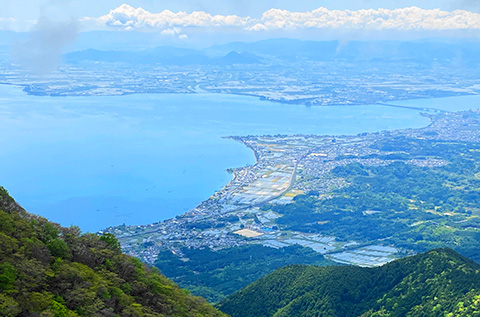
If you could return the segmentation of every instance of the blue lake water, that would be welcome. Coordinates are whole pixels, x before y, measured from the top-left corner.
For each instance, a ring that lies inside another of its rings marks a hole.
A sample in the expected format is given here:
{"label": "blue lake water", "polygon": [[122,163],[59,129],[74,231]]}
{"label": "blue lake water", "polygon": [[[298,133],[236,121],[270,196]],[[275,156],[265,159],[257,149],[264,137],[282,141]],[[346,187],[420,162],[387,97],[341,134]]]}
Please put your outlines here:
{"label": "blue lake water", "polygon": [[144,94],[108,97],[47,97],[29,96],[17,87],[0,85],[0,182],[24,208],[67,226],[74,224],[86,231],[96,231],[112,225],[127,224],[147,224],[176,216],[192,208],[224,186],[232,178],[225,169],[254,163],[253,153],[241,144],[221,137],[233,135],[288,134],[352,134],[402,128],[418,128],[430,123],[415,110],[374,105],[363,106],[309,107],[265,102],[252,97],[206,94],[187,95],[177,94]]}

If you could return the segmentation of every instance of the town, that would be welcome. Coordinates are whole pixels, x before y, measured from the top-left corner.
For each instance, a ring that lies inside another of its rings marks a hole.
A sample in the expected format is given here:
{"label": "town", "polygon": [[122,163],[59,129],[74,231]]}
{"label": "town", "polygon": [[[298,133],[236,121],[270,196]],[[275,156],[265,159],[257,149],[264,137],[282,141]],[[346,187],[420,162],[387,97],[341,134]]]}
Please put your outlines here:
{"label": "town", "polygon": [[327,61],[297,61],[286,63],[274,60],[262,63],[218,65],[176,65],[113,63],[98,61],[86,61],[66,63],[61,65],[58,70],[49,74],[33,74],[17,65],[3,59],[0,53],[0,84],[22,85],[27,93],[37,95],[63,96],[122,95],[136,93],[215,93],[251,96],[274,102],[312,106],[349,105],[364,105],[410,99],[443,97],[476,94],[480,92],[480,88],[477,84],[478,68],[460,69],[447,65],[433,71],[430,66],[417,63],[406,65],[393,62],[363,61],[348,62],[343,60]]}
{"label": "town", "polygon": [[[389,131],[349,136],[286,135],[229,137],[233,140],[243,143],[255,153],[256,161],[255,165],[229,170],[233,175],[232,181],[194,209],[173,219],[148,225],[110,227],[103,231],[115,234],[121,242],[124,251],[149,263],[154,263],[160,250],[168,249],[181,257],[181,248],[208,248],[216,250],[250,244],[260,244],[267,247],[280,248],[291,245],[299,245],[310,248],[335,262],[364,266],[377,266],[414,252],[382,240],[365,242],[344,239],[340,237],[284,229],[275,220],[282,216],[267,206],[291,203],[297,196],[309,193],[320,199],[332,198],[332,191],[350,185],[341,177],[336,177],[330,172],[337,167],[356,163],[368,166],[384,166],[396,161],[424,168],[433,168],[448,165],[446,160],[432,156],[417,159],[401,159],[402,152],[381,150],[372,145],[377,142],[400,137],[406,137],[422,140],[446,140],[470,142],[480,139],[479,118],[480,112],[471,110],[457,113],[437,112],[423,113],[433,122],[426,128]],[[374,214],[381,211],[367,210],[364,214]]]}

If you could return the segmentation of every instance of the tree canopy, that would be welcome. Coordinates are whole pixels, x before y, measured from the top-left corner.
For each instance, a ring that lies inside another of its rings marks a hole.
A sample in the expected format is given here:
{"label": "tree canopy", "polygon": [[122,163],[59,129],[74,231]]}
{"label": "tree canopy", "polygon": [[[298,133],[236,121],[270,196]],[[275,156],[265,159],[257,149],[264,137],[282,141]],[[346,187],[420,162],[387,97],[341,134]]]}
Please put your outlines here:
{"label": "tree canopy", "polygon": [[4,188],[0,188],[0,316],[147,316],[224,316],[203,299],[191,295],[161,274],[157,269],[148,267],[135,258],[122,254],[119,243],[112,234],[99,235],[88,233],[82,234],[78,227],[64,228],[43,218],[28,213],[15,203]]}
{"label": "tree canopy", "polygon": [[450,249],[436,249],[426,253],[394,261],[381,267],[365,268],[350,266],[323,267],[302,265],[292,265],[277,270],[229,297],[218,305],[220,309],[234,317],[265,316],[285,317],[302,316],[364,316],[477,316],[480,312],[480,265],[462,256]]}

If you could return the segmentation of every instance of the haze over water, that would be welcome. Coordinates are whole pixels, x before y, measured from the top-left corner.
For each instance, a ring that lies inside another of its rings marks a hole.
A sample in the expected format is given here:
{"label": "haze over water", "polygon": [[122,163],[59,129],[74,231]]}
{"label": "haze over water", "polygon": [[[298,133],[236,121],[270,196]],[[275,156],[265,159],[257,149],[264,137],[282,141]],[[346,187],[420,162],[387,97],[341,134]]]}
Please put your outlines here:
{"label": "haze over water", "polygon": [[241,144],[221,137],[236,135],[293,134],[351,134],[403,128],[419,128],[430,122],[414,110],[374,105],[360,106],[310,107],[273,103],[250,97],[212,94],[143,94],[108,97],[45,97],[29,96],[15,86],[0,86],[0,170],[3,185],[24,208],[66,226],[77,224],[85,231],[96,231],[109,226],[123,224],[147,224],[173,217],[193,208],[225,185],[232,178],[225,169],[254,163],[253,153]]}

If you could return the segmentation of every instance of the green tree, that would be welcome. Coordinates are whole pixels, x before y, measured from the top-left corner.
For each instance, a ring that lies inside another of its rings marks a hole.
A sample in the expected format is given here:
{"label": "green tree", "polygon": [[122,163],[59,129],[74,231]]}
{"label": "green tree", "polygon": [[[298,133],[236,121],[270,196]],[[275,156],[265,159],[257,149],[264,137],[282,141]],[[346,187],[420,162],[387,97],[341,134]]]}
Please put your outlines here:
{"label": "green tree", "polygon": [[8,292],[14,288],[14,284],[16,280],[17,276],[17,271],[13,265],[8,262],[7,262],[0,264],[0,290],[4,292]]}
{"label": "green tree", "polygon": [[100,240],[105,242],[109,247],[110,248],[115,251],[119,251],[121,250],[121,246],[120,243],[113,234],[109,233],[104,233],[101,237],[100,235]]}
{"label": "green tree", "polygon": [[64,240],[57,238],[50,240],[47,244],[47,246],[51,253],[53,257],[58,257],[66,259],[69,259],[71,256],[70,248]]}

